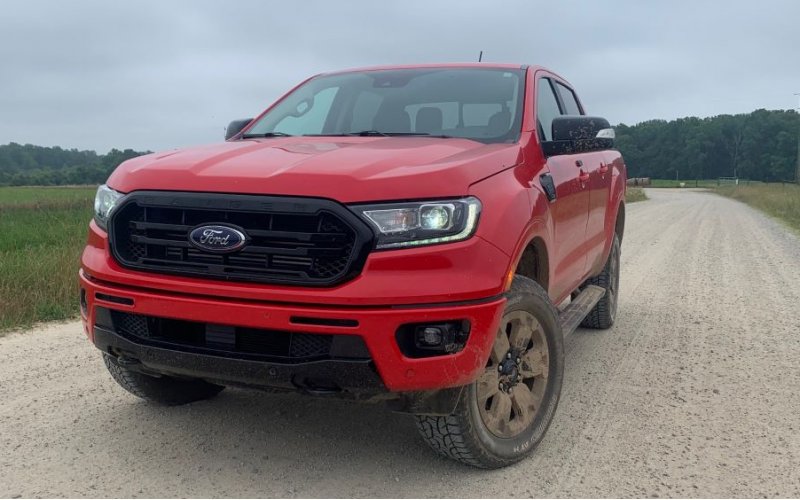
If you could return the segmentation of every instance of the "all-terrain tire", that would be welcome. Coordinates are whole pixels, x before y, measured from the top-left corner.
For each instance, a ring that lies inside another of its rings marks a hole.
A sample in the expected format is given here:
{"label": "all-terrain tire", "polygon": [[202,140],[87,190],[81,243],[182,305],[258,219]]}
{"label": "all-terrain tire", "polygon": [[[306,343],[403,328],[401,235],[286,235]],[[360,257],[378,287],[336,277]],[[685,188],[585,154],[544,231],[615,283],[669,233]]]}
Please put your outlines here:
{"label": "all-terrain tire", "polygon": [[[518,311],[530,312],[540,325],[547,343],[546,350],[549,359],[543,397],[530,424],[515,436],[499,437],[487,426],[481,415],[478,396],[478,381],[464,387],[454,413],[448,416],[415,415],[416,424],[424,440],[440,455],[480,468],[500,468],[514,463],[528,456],[541,440],[550,424],[558,403],[563,379],[564,359],[563,340],[557,313],[546,292],[534,281],[522,276],[516,276],[508,294],[504,314],[504,320],[511,314]],[[505,328],[504,323],[500,324],[501,331]]]}
{"label": "all-terrain tire", "polygon": [[114,357],[104,354],[103,358],[106,366],[112,377],[119,385],[132,394],[143,399],[157,404],[169,406],[180,405],[200,400],[212,398],[225,388],[223,386],[215,385],[199,379],[182,379],[166,376],[157,377],[144,374],[121,367]]}
{"label": "all-terrain tire", "polygon": [[620,254],[620,242],[616,233],[613,238],[612,245],[608,260],[600,274],[587,280],[584,285],[593,285],[601,287],[605,290],[605,294],[584,319],[581,324],[582,327],[596,329],[608,329],[614,324],[616,313],[619,288]]}

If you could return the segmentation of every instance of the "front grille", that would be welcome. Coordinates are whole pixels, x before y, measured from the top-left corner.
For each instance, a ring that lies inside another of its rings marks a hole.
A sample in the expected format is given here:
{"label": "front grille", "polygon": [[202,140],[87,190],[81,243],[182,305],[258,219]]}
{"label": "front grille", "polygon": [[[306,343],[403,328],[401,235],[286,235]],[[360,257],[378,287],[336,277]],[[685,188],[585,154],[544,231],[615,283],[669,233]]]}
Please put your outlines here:
{"label": "front grille", "polygon": [[231,326],[156,317],[111,310],[110,316],[113,329],[120,335],[138,343],[185,352],[194,352],[246,359],[294,363],[338,358],[369,359],[369,354],[360,337],[325,334],[312,334]]}
{"label": "front grille", "polygon": [[[126,197],[113,214],[109,226],[112,253],[120,264],[127,268],[216,279],[316,286],[332,286],[352,278],[360,272],[372,243],[373,235],[369,228],[345,207],[330,200],[305,198],[166,192],[134,192]],[[189,242],[189,234],[195,227],[209,224],[226,224],[240,228],[250,239],[241,250],[226,254],[212,253],[197,248]]]}

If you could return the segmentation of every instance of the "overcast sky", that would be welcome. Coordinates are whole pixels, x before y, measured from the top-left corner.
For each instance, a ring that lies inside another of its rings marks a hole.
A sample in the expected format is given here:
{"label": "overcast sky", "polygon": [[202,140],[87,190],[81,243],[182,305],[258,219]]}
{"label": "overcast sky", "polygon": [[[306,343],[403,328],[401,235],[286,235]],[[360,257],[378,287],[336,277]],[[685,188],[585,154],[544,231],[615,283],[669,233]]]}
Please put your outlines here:
{"label": "overcast sky", "polygon": [[800,1],[676,1],[463,1],[246,1],[23,1],[3,1],[0,12],[0,144],[14,142],[106,151],[112,147],[158,150],[221,140],[228,120],[253,116],[297,82],[317,72],[360,66],[396,63],[474,61],[481,49],[485,60],[546,65],[573,83],[589,113],[607,117],[613,123],[746,112],[759,108],[786,109],[799,105],[793,93],[800,92]]}

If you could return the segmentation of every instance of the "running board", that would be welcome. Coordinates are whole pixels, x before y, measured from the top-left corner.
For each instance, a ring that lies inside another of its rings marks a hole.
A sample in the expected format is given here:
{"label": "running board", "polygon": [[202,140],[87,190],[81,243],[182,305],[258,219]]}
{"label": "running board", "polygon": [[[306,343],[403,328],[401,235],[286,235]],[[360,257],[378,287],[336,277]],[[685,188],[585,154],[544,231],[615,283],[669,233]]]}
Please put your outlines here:
{"label": "running board", "polygon": [[574,299],[560,312],[559,317],[563,336],[569,335],[574,332],[583,320],[604,295],[606,291],[602,288],[594,285],[587,285],[575,299]]}

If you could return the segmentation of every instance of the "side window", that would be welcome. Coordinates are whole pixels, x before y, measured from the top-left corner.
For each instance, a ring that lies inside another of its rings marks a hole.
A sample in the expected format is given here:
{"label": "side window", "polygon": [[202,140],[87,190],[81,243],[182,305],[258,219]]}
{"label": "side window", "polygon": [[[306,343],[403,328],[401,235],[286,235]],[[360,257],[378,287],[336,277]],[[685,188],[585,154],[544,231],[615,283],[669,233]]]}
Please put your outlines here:
{"label": "side window", "polygon": [[314,95],[313,100],[304,101],[300,103],[296,111],[295,116],[289,115],[280,120],[274,127],[274,131],[293,135],[314,134],[320,134],[325,123],[335,97],[339,89],[338,87],[330,87],[321,91]]}
{"label": "side window", "polygon": [[562,99],[565,109],[567,115],[582,115],[581,111],[574,93],[571,89],[556,81],[557,88]]}
{"label": "side window", "polygon": [[542,141],[552,141],[552,120],[562,114],[560,108],[549,79],[543,78],[538,81],[536,118],[539,133],[543,134]]}

